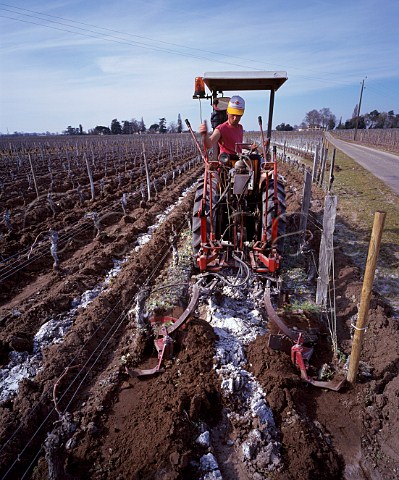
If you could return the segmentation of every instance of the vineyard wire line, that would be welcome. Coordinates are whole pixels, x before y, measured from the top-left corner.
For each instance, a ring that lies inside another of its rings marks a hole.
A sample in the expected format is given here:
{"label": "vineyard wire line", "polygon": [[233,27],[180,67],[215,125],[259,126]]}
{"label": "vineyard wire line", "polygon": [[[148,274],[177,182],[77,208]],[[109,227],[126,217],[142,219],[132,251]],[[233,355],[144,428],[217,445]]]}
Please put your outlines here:
{"label": "vineyard wire line", "polygon": [[[7,266],[0,271],[0,282],[5,280],[23,268],[39,258],[41,258],[46,255],[45,245],[39,248],[42,250],[42,254],[32,256],[30,259],[20,262],[18,258],[13,262],[18,265],[13,268],[13,263]],[[87,221],[87,226],[84,224],[78,228],[76,232],[65,232],[60,236],[59,241],[66,242],[74,238],[77,233],[82,233],[92,227],[92,223]],[[120,202],[119,198],[112,204],[104,207],[99,213],[105,216],[107,212],[111,212]],[[11,258],[20,256],[27,252],[32,247],[28,247],[4,260],[0,263],[4,263]],[[139,195],[139,189],[129,195],[133,196]],[[48,240],[42,240],[36,248],[43,244]],[[76,226],[84,217],[81,217],[75,225]],[[187,158],[185,158],[183,162],[187,163]],[[74,228],[74,224],[67,228]]]}
{"label": "vineyard wire line", "polygon": [[[75,382],[98,349],[106,340],[105,344],[95,360],[89,368],[83,379],[79,384],[66,407],[64,413],[75,397],[85,379],[99,359],[108,344],[123,323],[135,299],[134,297],[121,313],[86,361],[82,368],[80,370],[75,376],[58,401],[61,401]],[[55,411],[55,406],[54,406],[34,433],[19,453],[17,458],[7,471],[5,477],[11,471],[18,460],[19,456],[23,454],[38,433]],[[112,312],[115,310],[122,300],[120,299],[106,316],[91,336],[82,346],[79,351],[80,352],[83,350],[106,321]],[[3,446],[0,450],[0,453],[5,447],[15,436],[22,426],[16,429],[11,437]],[[155,271],[159,268],[160,264],[154,260],[155,266],[151,272],[150,278],[153,276]],[[171,250],[171,246],[170,246],[162,257],[163,262]],[[68,367],[72,365],[78,356],[78,353],[69,362]],[[33,463],[40,453],[42,446],[33,460]],[[38,404],[30,415],[32,415],[39,406]],[[136,276],[135,282],[139,279],[139,275]],[[163,245],[164,246],[168,243],[165,241]],[[183,221],[181,225],[184,225],[185,221]],[[110,335],[108,339],[107,338],[108,333]],[[115,327],[114,332],[111,331]]]}

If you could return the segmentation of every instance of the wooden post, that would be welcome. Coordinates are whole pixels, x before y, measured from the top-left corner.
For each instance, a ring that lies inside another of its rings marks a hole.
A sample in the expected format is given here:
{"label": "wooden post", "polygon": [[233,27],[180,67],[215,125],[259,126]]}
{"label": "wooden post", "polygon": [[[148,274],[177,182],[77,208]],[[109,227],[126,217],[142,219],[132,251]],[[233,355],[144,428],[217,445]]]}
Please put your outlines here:
{"label": "wooden post", "polygon": [[373,282],[374,280],[376,266],[386,214],[387,213],[378,211],[375,213],[369,248],[365,272],[357,321],[356,323],[347,377],[347,381],[352,384],[356,383],[356,379],[358,370],[361,349],[364,335],[365,327],[367,320]]}
{"label": "wooden post", "polygon": [[327,163],[328,151],[328,147],[326,146],[324,150],[324,154],[322,159],[321,160],[320,176],[319,181],[319,186],[322,188],[323,185],[325,168]]}
{"label": "wooden post", "polygon": [[146,157],[145,146],[144,142],[142,143],[143,153],[143,158],[146,175],[147,187],[147,192],[148,196],[147,200],[150,201],[151,199],[151,190],[150,179],[147,161]]}
{"label": "wooden post", "polygon": [[312,178],[311,173],[307,170],[305,170],[305,179],[304,184],[302,204],[301,209],[300,224],[299,228],[302,233],[306,230],[307,226],[308,213],[310,204],[311,196]]}
{"label": "wooden post", "polygon": [[316,180],[317,169],[318,167],[319,149],[319,145],[316,145],[316,149],[315,150],[313,163],[312,176],[312,182]]}
{"label": "wooden post", "polygon": [[[91,200],[94,201],[95,199],[95,189],[94,184],[93,177],[89,163],[88,159],[87,158],[86,153],[84,153],[84,159],[86,163],[87,171],[89,179],[91,190]],[[93,152],[92,154],[94,155]]]}
{"label": "wooden post", "polygon": [[335,224],[337,200],[337,196],[331,195],[327,195],[325,198],[325,202],[323,220],[323,231],[320,245],[319,262],[319,275],[317,279],[316,304],[319,305],[326,305],[330,271],[333,255],[333,233],[335,228]]}
{"label": "wooden post", "polygon": [[31,169],[32,173],[33,180],[37,197],[38,200],[40,198],[39,194],[36,177],[34,168],[30,153],[28,153],[28,156]]}
{"label": "wooden post", "polygon": [[334,179],[334,169],[335,161],[336,149],[334,148],[332,157],[331,161],[329,177],[328,190],[329,193],[331,189]]}

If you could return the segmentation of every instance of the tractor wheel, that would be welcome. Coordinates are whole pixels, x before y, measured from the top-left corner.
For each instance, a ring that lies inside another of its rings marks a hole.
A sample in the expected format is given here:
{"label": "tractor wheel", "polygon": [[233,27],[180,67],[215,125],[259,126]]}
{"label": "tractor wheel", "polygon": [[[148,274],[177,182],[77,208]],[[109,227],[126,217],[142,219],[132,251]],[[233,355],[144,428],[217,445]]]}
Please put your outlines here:
{"label": "tractor wheel", "polygon": [[[283,252],[286,229],[286,198],[284,185],[281,181],[277,181],[278,209],[280,213],[278,219],[277,250],[281,253]],[[274,196],[274,185],[272,181],[269,185],[268,191],[264,190],[262,193],[262,205],[266,206],[266,194],[267,196],[267,225],[265,226],[262,221],[262,234],[266,226],[266,237],[268,242],[272,242],[272,226],[275,215]]]}
{"label": "tractor wheel", "polygon": [[[193,207],[192,226],[192,250],[194,261],[196,267],[196,257],[199,251],[201,244],[201,231],[200,233],[201,221],[198,215],[203,197],[203,184],[200,184],[196,191],[194,203]],[[210,226],[209,207],[210,209],[209,198],[209,186],[208,186],[205,209],[207,216],[206,225],[207,223],[207,239],[209,239]],[[217,202],[219,196],[217,192],[218,180],[213,178],[212,187],[212,195],[213,205]],[[215,231],[216,225],[216,212],[214,209],[213,214],[213,227]]]}

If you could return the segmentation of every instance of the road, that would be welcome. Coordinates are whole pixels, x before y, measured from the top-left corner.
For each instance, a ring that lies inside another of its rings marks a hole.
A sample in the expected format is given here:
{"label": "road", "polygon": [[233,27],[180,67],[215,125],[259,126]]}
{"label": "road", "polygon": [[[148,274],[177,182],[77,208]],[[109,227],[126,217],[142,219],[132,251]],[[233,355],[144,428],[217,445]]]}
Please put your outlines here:
{"label": "road", "polygon": [[375,176],[380,179],[398,195],[399,195],[399,156],[394,154],[385,152],[367,147],[350,143],[334,138],[330,133],[326,132],[326,139],[337,148],[350,157],[373,174]]}

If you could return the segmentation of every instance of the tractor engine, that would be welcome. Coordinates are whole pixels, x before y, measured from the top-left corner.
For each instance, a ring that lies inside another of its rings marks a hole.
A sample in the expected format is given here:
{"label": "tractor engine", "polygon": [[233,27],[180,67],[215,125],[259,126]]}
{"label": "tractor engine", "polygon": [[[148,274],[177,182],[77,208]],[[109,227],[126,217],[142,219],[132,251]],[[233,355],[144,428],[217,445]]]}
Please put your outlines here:
{"label": "tractor engine", "polygon": [[246,161],[242,157],[236,161],[233,168],[229,171],[230,179],[233,189],[233,194],[238,195],[242,195],[248,192],[253,190],[253,173],[252,166],[248,165]]}

